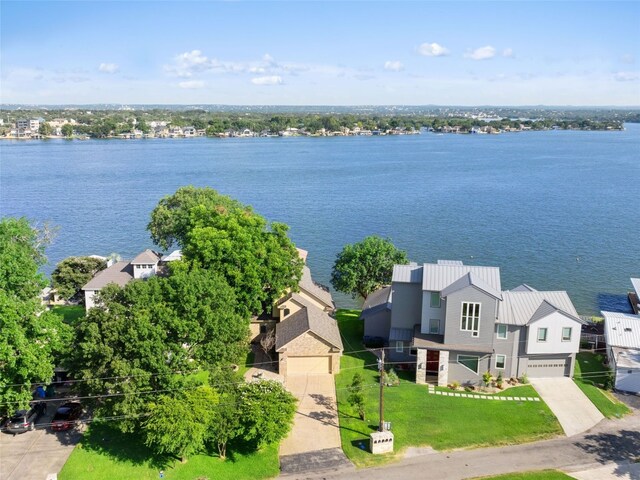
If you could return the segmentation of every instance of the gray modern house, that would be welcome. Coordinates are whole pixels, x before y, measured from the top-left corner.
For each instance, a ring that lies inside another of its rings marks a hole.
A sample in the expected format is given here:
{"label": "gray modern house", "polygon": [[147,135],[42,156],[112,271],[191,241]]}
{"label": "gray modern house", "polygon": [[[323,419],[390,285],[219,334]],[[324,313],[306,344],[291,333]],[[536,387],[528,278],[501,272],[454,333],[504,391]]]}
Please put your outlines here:
{"label": "gray modern house", "polygon": [[538,291],[526,284],[509,291],[502,291],[499,267],[467,266],[459,261],[440,260],[436,263],[400,265],[394,267],[392,285],[371,294],[366,300],[362,314],[366,335],[383,336],[389,343],[389,357],[392,362],[416,363],[416,383],[432,381],[444,386],[454,381],[464,384],[480,384],[484,372],[489,371],[496,377],[500,372],[504,378],[519,377],[526,373],[530,377],[572,376],[579,345],[582,322],[566,291]]}

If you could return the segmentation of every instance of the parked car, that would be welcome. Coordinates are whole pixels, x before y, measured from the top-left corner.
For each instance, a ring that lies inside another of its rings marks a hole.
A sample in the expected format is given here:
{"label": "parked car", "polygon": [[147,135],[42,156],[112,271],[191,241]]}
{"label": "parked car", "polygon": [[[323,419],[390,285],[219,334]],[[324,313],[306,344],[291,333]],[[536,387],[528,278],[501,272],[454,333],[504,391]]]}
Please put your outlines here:
{"label": "parked car", "polygon": [[60,431],[67,430],[73,427],[82,414],[83,410],[82,405],[77,402],[67,402],[58,408],[51,422],[51,429],[55,431]]}
{"label": "parked car", "polygon": [[35,429],[35,424],[41,416],[45,414],[47,408],[46,403],[42,402],[31,403],[31,406],[29,410],[19,410],[14,413],[14,415],[10,417],[5,427],[5,431],[15,434],[24,432]]}

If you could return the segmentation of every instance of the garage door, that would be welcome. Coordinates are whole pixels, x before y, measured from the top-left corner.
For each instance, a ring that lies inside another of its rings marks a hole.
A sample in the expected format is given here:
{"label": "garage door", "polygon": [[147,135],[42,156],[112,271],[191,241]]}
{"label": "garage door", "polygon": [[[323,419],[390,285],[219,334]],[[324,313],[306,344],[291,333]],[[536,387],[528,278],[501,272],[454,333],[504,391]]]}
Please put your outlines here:
{"label": "garage door", "polygon": [[640,392],[640,369],[634,369],[618,368],[616,374],[616,389],[629,392]]}
{"label": "garage door", "polygon": [[313,356],[311,357],[289,357],[287,361],[287,374],[325,374],[330,373],[330,357],[326,356]]}
{"label": "garage door", "polygon": [[532,378],[558,377],[565,376],[569,376],[570,372],[570,358],[567,357],[563,358],[559,358],[529,358],[528,362],[527,375]]}

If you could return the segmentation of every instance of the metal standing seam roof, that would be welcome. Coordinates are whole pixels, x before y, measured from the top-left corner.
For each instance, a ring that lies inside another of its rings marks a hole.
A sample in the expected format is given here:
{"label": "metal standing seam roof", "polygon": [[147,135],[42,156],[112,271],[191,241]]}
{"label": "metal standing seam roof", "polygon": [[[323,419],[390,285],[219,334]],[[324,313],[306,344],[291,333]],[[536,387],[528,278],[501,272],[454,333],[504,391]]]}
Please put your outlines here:
{"label": "metal standing seam roof", "polygon": [[146,250],[137,255],[130,263],[133,265],[140,264],[157,264],[161,257],[161,255],[147,248]]}
{"label": "metal standing seam roof", "polygon": [[276,350],[280,350],[292,341],[305,333],[310,331],[333,346],[341,351],[344,350],[336,320],[320,309],[313,306],[305,307],[291,315],[283,321],[276,324]]}
{"label": "metal standing seam roof", "polygon": [[440,265],[450,265],[463,266],[463,262],[458,260],[437,260],[437,264]]}
{"label": "metal standing seam roof", "polygon": [[537,291],[536,289],[526,284],[522,284],[510,290],[512,292],[530,292]]}
{"label": "metal standing seam roof", "polygon": [[423,267],[414,263],[406,265],[394,265],[393,270],[392,278],[392,282],[405,283],[421,283],[423,274]]}
{"label": "metal standing seam roof", "polygon": [[425,263],[423,267],[422,289],[428,291],[440,292],[460,278],[469,273],[473,273],[476,278],[483,281],[492,288],[494,292],[501,292],[500,269],[497,267],[473,266],[454,264],[431,264]]}
{"label": "metal standing seam roof", "polygon": [[172,251],[172,252],[161,257],[161,261],[164,262],[169,262],[179,260],[183,259],[182,258],[182,253],[180,249],[179,249]]}
{"label": "metal standing seam roof", "polygon": [[308,266],[304,265],[301,279],[299,283],[299,287],[326,305],[327,307],[334,308],[334,305],[331,293],[325,290],[314,282],[312,278],[310,270]]}
{"label": "metal standing seam roof", "polygon": [[640,316],[631,314],[614,312],[602,311],[605,321],[605,332],[608,346],[612,346],[625,348],[640,349]]}
{"label": "metal standing seam roof", "polygon": [[129,261],[120,261],[105,269],[97,273],[87,284],[82,287],[83,290],[89,290],[93,291],[102,289],[106,284],[114,283],[122,287],[134,278],[133,275],[133,269]]}
{"label": "metal standing seam roof", "polygon": [[640,278],[633,278],[632,276],[631,281],[632,285],[638,297],[640,298]]}
{"label": "metal standing seam roof", "polygon": [[444,298],[457,291],[470,286],[473,286],[481,290],[497,299],[501,299],[502,297],[501,292],[494,290],[492,286],[483,281],[475,272],[469,272],[457,280],[441,291],[440,295]]}
{"label": "metal standing seam roof", "polygon": [[556,311],[563,312],[581,324],[584,323],[580,318],[566,291],[504,291],[502,294],[503,301],[499,308],[499,313],[497,323],[520,326],[527,325],[531,320],[536,320]]}

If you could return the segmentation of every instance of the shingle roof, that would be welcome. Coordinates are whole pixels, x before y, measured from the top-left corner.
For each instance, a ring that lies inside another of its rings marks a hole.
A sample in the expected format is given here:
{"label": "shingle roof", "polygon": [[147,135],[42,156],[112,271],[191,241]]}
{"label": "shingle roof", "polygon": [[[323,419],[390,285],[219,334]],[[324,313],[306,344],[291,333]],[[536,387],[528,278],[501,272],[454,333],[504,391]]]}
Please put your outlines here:
{"label": "shingle roof", "polygon": [[336,348],[343,350],[342,342],[336,320],[320,309],[312,306],[303,308],[276,325],[276,350],[280,350],[292,341],[301,335],[309,331],[313,333]]}
{"label": "shingle roof", "polygon": [[605,332],[608,345],[618,347],[640,349],[640,316],[631,314],[603,311],[601,312],[605,319]]}
{"label": "shingle roof", "polygon": [[83,290],[99,290],[108,284],[114,283],[120,286],[123,286],[133,279],[133,270],[131,264],[126,261],[121,261],[115,263],[110,267],[97,273],[87,284],[83,286]]}
{"label": "shingle roof", "polygon": [[299,283],[299,287],[314,297],[315,297],[327,306],[327,307],[334,308],[334,304],[332,298],[331,293],[325,290],[313,281],[309,267],[304,264],[302,277]]}
{"label": "shingle roof", "polygon": [[390,309],[392,300],[392,290],[390,286],[385,286],[373,292],[366,298],[362,307],[361,317],[365,317],[376,313],[380,311]]}
{"label": "shingle roof", "polygon": [[499,308],[498,323],[521,326],[526,325],[530,322],[543,317],[555,311],[560,311],[580,323],[584,323],[579,317],[577,312],[566,291],[502,291],[503,301]]}
{"label": "shingle roof", "polygon": [[469,272],[457,280],[441,291],[441,296],[444,298],[457,291],[470,286],[473,286],[481,290],[497,299],[501,299],[502,297],[500,291],[495,290],[492,286],[487,283],[474,272]]}
{"label": "shingle roof", "polygon": [[306,260],[308,255],[308,251],[304,250],[305,249],[297,248],[296,246],[296,249],[300,258],[306,263]]}
{"label": "shingle roof", "polygon": [[392,282],[407,283],[419,283],[422,281],[423,267],[413,263],[408,265],[394,265],[393,270],[392,278]]}
{"label": "shingle roof", "polygon": [[423,267],[422,286],[423,290],[439,292],[443,290],[460,278],[471,272],[479,281],[481,280],[495,292],[501,292],[500,271],[498,267],[472,266],[454,264],[429,264],[425,263]]}
{"label": "shingle roof", "polygon": [[161,255],[147,248],[146,250],[137,255],[130,263],[133,265],[138,264],[157,264],[161,257]]}

